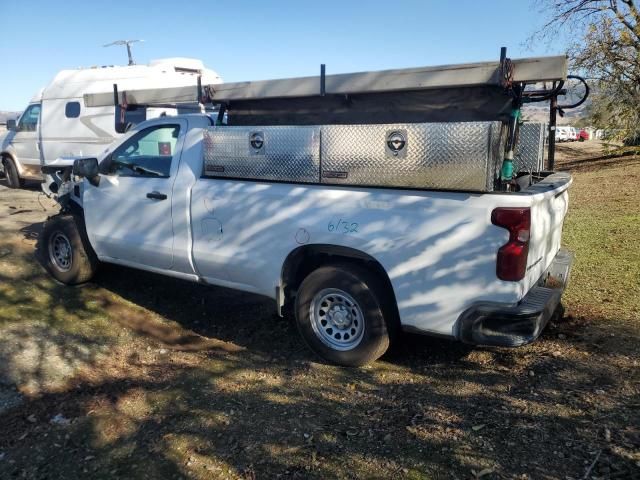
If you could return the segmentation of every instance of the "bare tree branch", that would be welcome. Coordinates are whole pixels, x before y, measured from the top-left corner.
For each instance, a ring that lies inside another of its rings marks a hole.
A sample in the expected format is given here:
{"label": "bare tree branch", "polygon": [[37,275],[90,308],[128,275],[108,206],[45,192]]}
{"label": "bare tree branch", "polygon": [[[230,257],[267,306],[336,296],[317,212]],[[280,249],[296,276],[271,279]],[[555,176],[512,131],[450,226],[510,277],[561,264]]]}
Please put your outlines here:
{"label": "bare tree branch", "polygon": [[591,109],[593,119],[619,131],[622,137],[640,142],[640,17],[639,0],[539,0],[538,4],[543,6],[547,18],[541,30],[534,33],[533,37],[547,38],[569,32],[574,40],[568,49],[572,66],[597,83]]}

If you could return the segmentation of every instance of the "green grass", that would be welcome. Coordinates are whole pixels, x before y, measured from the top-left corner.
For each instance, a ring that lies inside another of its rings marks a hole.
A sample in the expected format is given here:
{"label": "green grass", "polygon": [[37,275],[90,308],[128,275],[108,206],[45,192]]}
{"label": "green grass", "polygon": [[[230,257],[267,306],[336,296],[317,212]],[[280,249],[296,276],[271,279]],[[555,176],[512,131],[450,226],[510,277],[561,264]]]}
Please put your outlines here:
{"label": "green grass", "polygon": [[571,311],[577,315],[593,317],[605,320],[628,320],[637,322],[640,317],[640,247],[638,243],[640,235],[640,191],[638,184],[640,177],[640,160],[632,158],[622,158],[615,164],[594,171],[579,171],[574,174],[575,181],[570,193],[570,209],[564,226],[563,243],[576,254],[576,259],[569,287],[565,294],[565,302]]}

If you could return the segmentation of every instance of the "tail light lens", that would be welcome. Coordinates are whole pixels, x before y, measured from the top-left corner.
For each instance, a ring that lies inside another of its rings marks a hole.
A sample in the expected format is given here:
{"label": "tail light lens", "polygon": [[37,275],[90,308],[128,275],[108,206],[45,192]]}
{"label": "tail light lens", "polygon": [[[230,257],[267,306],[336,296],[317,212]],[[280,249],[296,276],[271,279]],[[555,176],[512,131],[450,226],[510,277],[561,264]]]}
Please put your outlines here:
{"label": "tail light lens", "polygon": [[491,220],[494,225],[507,229],[509,232],[509,241],[498,250],[496,274],[499,279],[507,281],[518,281],[524,278],[526,271],[529,246],[531,217],[529,208],[497,208],[492,211]]}

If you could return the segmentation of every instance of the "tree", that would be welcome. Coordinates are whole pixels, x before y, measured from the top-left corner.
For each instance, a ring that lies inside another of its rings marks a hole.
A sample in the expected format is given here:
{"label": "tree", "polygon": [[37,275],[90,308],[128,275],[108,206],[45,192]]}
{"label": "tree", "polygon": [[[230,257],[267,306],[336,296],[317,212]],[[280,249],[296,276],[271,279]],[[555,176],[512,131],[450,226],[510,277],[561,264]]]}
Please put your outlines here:
{"label": "tree", "polygon": [[640,0],[541,0],[544,10],[548,15],[547,22],[536,36],[553,36],[562,31],[568,32],[575,40],[570,44],[568,52],[572,68],[583,73],[589,80],[594,89],[590,111],[594,123],[615,130],[618,137],[628,143],[640,144]]}

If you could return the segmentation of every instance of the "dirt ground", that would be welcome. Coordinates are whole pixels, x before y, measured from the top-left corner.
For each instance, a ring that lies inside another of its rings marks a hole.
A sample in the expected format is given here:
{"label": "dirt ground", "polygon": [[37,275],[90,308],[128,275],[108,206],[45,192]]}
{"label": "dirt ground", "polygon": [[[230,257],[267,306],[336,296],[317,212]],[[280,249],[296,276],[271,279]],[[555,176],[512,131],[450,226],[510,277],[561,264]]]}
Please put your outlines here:
{"label": "dirt ground", "polygon": [[95,281],[77,289],[53,283],[34,257],[34,246],[44,219],[55,212],[53,203],[39,194],[37,184],[18,191],[0,188],[0,478],[194,478],[254,478],[565,479],[640,479],[640,255],[636,240],[640,231],[640,157],[609,157],[598,143],[560,145],[558,165],[575,173],[564,241],[577,255],[571,286],[565,294],[566,317],[549,325],[537,343],[517,349],[473,348],[439,339],[405,335],[401,344],[369,368],[347,369],[324,364],[307,351],[290,320],[277,318],[270,300],[221,288],[210,288],[114,266],[104,266]]}

